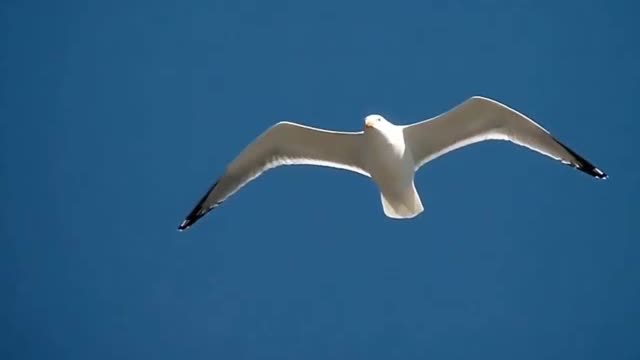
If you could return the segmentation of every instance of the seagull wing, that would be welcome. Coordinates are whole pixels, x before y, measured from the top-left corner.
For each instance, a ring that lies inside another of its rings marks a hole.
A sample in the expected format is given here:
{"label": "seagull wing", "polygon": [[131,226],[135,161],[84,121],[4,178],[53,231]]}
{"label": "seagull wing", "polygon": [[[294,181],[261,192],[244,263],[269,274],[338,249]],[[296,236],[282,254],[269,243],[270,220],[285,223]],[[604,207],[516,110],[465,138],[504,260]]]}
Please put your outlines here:
{"label": "seagull wing", "polygon": [[243,150],[228,166],[224,174],[209,190],[200,200],[177,229],[185,230],[210,211],[216,207],[246,184],[268,170],[283,165],[317,165],[349,170],[366,176],[370,175],[363,169],[361,148],[362,132],[335,132],[301,125],[289,122],[280,122],[264,132]]}
{"label": "seagull wing", "polygon": [[442,155],[459,148],[485,140],[506,140],[525,147],[562,162],[597,178],[604,179],[608,176],[588,161],[558,141],[545,129],[524,115],[496,101],[487,98],[475,96],[467,100],[449,111],[434,118],[406,126],[403,130],[406,143],[412,154],[416,165],[416,170],[426,163]]}

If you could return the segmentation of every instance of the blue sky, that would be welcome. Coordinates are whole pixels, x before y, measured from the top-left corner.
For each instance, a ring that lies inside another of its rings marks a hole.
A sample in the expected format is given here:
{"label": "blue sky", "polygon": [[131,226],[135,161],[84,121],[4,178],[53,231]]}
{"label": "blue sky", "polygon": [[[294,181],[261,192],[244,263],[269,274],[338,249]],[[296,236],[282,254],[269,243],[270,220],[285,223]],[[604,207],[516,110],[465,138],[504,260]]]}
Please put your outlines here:
{"label": "blue sky", "polygon": [[[628,1],[386,1],[59,1],[8,1],[1,4],[0,91],[2,216],[0,357],[4,359],[289,359],[487,358],[496,359],[636,359],[640,358],[640,281],[638,212],[640,208],[639,134],[637,96],[640,91],[638,6]],[[376,187],[365,178],[329,169],[309,167],[279,168],[256,180],[184,234],[175,228],[233,157],[258,134],[276,121],[289,120],[329,129],[360,130],[365,114],[380,113],[399,125],[421,120],[445,111],[472,95],[490,96],[524,112],[611,176],[603,183],[522,148],[500,142],[478,144],[447,155],[422,168],[415,181],[426,211],[413,221],[393,221],[383,215]]]}

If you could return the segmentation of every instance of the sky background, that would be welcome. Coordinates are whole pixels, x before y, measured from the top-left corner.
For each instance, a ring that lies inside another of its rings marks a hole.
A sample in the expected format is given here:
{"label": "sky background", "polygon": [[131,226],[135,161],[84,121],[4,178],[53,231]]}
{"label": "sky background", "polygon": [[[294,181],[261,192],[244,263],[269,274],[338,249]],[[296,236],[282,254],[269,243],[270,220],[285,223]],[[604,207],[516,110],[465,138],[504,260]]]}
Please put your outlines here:
{"label": "sky background", "polygon": [[[0,359],[640,359],[640,179],[639,156],[640,28],[637,3],[629,1],[180,1],[176,0],[52,1],[4,0],[0,6],[0,188],[2,192],[0,234]],[[374,184],[362,177],[327,168],[289,167],[272,170],[236,194],[186,233],[176,232],[177,225],[237,153],[258,134],[277,121],[288,120],[336,130],[361,130],[365,115],[379,112],[397,124],[411,123],[444,112],[472,95],[489,96],[524,112],[611,176],[604,183],[520,147],[501,142],[482,143],[451,153],[422,168],[415,180],[426,211],[410,222],[385,218]]]}

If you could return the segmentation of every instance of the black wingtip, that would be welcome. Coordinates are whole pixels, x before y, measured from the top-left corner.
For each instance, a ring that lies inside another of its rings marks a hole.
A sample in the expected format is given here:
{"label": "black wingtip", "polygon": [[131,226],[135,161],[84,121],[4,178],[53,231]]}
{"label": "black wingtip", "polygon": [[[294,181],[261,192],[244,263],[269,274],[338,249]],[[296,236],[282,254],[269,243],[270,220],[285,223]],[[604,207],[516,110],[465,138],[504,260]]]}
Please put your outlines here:
{"label": "black wingtip", "polygon": [[575,161],[567,164],[597,179],[605,180],[608,179],[608,175],[603,171],[596,167],[587,160],[582,157],[565,145],[555,139],[555,141],[559,144],[569,153],[574,157]]}
{"label": "black wingtip", "polygon": [[182,232],[182,231],[186,230],[191,227],[191,226],[195,221],[196,220],[186,219],[178,226],[178,231]]}
{"label": "black wingtip", "polygon": [[178,227],[178,231],[182,232],[188,229],[201,218],[205,215],[210,211],[219,205],[222,201],[216,203],[206,208],[205,203],[211,193],[218,183],[219,182],[215,182],[207,192],[198,202],[192,210]]}
{"label": "black wingtip", "polygon": [[204,209],[202,206],[202,202],[198,203],[194,208],[178,227],[178,231],[182,232],[188,229],[196,222],[207,213],[211,209]]}

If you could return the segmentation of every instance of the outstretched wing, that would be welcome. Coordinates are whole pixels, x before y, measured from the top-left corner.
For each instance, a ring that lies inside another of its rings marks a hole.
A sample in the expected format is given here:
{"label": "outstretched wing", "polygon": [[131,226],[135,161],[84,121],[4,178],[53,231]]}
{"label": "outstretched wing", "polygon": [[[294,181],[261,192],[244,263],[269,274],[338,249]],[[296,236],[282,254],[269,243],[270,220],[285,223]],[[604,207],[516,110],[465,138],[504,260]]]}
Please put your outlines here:
{"label": "outstretched wing", "polygon": [[416,163],[416,170],[426,163],[442,155],[462,147],[485,140],[506,140],[525,147],[555,159],[597,178],[604,179],[608,176],[588,161],[558,141],[545,129],[524,115],[494,100],[482,97],[476,96],[469,99],[445,113],[433,118],[407,126],[403,129],[406,143],[410,150]]}
{"label": "outstretched wing", "polygon": [[182,230],[187,229],[203,216],[216,207],[246,184],[267,170],[283,165],[317,165],[349,170],[366,176],[370,175],[363,169],[361,149],[362,132],[335,132],[301,125],[289,122],[280,122],[268,129],[243,150],[228,166],[224,174],[209,190],[200,200],[177,229]]}

